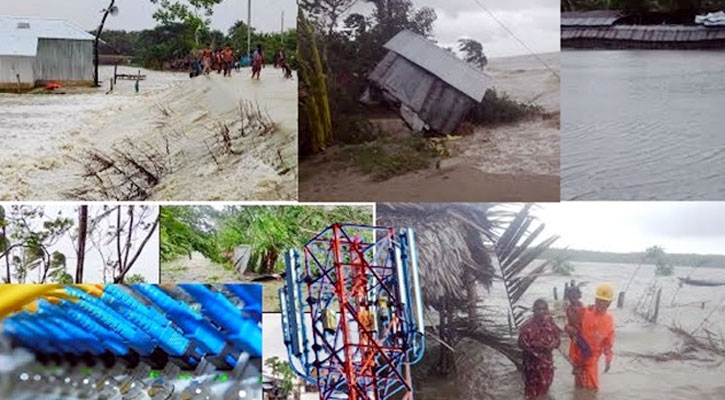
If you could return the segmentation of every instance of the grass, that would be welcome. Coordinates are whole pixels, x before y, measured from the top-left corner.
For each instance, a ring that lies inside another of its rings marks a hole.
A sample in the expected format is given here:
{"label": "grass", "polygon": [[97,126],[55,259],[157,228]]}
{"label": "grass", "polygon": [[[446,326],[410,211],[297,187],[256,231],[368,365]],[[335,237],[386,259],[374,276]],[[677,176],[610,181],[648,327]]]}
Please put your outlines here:
{"label": "grass", "polygon": [[423,169],[429,168],[436,158],[436,153],[427,147],[424,139],[418,136],[396,137],[386,136],[364,144],[345,146],[340,156],[345,160],[351,160],[356,168],[361,172],[371,176],[378,181],[383,181],[399,175]]}
{"label": "grass", "polygon": [[493,89],[489,89],[486,93],[483,101],[475,106],[469,114],[468,119],[476,125],[495,125],[512,123],[531,118],[544,114],[544,110],[540,106],[536,105],[522,103],[512,99],[505,93],[500,94]]}

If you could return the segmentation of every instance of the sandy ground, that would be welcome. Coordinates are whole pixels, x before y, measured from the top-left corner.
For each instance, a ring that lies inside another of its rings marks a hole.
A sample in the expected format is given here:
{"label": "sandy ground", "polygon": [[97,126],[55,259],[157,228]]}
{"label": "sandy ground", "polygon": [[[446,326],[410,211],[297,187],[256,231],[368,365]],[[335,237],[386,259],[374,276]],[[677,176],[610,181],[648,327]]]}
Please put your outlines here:
{"label": "sandy ground", "polygon": [[[137,145],[162,149],[169,154],[169,170],[149,194],[152,200],[287,200],[296,198],[297,188],[296,164],[297,154],[297,81],[284,79],[279,71],[268,67],[263,72],[261,81],[251,81],[247,68],[227,79],[216,74],[191,80],[182,74],[149,72],[149,81],[141,81],[141,94],[134,94],[132,82],[119,82],[118,91],[107,96],[104,91],[94,94],[46,96],[30,95],[0,97],[0,104],[8,103],[26,111],[8,115],[0,114],[0,119],[14,126],[13,136],[37,138],[30,149],[22,145],[0,153],[0,200],[59,200],[73,198],[68,192],[88,184],[81,179],[82,166],[75,161],[91,148],[109,152],[114,146],[124,148],[126,139]],[[235,141],[235,147],[242,150],[239,155],[224,154],[213,157],[209,151],[218,141],[219,123],[228,124],[233,132],[239,119],[238,104],[243,99],[258,103],[278,125],[274,132],[263,136],[251,134]],[[50,109],[71,110],[67,118],[45,111],[49,101],[54,103]],[[26,124],[19,120],[25,113],[35,117]],[[84,197],[96,200],[105,200],[96,193]]]}
{"label": "sandy ground", "polygon": [[[250,282],[250,276],[241,275],[236,271],[224,267],[204,257],[201,253],[193,252],[190,257],[183,256],[168,262],[162,262],[160,266],[160,284],[197,282],[204,283],[221,283]],[[279,302],[278,291],[285,283],[280,280],[272,280],[268,281],[259,282],[263,287],[263,312],[279,312],[280,307]]]}
{"label": "sandy ground", "polygon": [[[560,140],[559,117],[559,79],[537,60],[529,56],[490,59],[487,70],[494,78],[494,87],[500,92],[505,92],[517,101],[539,105],[550,115],[550,119],[529,121],[492,128],[477,128],[473,135],[462,138],[453,145],[454,155],[440,163],[440,168],[408,173],[379,183],[345,164],[330,162],[331,156],[323,154],[300,163],[300,200],[305,201],[546,201],[559,201],[559,186]],[[559,52],[539,55],[542,59],[558,73],[559,69]]]}
{"label": "sandy ground", "polygon": [[204,257],[201,253],[193,252],[190,257],[180,257],[172,261],[161,263],[160,270],[160,282],[165,284],[168,283],[185,283],[192,282],[215,283],[223,283],[238,282],[242,279],[235,271],[226,269],[222,266],[215,263]]}

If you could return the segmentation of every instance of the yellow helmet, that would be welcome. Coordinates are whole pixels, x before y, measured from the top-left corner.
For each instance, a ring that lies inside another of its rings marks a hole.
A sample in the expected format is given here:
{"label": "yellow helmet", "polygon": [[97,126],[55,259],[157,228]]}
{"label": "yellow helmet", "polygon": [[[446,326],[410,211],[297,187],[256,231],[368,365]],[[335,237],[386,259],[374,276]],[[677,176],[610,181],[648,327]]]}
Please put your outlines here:
{"label": "yellow helmet", "polygon": [[612,284],[608,283],[602,283],[597,286],[595,292],[595,298],[598,299],[611,302],[614,297],[614,288]]}

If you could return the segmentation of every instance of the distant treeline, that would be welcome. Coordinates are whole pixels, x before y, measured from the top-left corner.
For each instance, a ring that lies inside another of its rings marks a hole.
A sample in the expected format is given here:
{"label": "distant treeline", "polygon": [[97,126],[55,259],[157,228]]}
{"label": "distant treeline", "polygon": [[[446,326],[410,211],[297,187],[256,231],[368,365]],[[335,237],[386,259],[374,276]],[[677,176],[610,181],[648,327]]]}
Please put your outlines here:
{"label": "distant treeline", "polygon": [[[247,52],[247,25],[239,20],[226,34],[218,30],[197,30],[185,23],[169,23],[160,25],[154,28],[140,31],[104,30],[100,38],[106,43],[100,47],[100,54],[105,55],[126,56],[132,59],[133,64],[154,69],[164,69],[175,62],[188,56],[192,50],[205,48],[218,49],[230,46],[239,54]],[[297,37],[296,30],[292,29],[281,33],[259,33],[252,29],[251,42],[253,49],[260,43],[265,52],[267,62],[271,62],[275,53],[281,50],[285,51],[288,61],[293,67],[296,63]]]}
{"label": "distant treeline", "polygon": [[[591,262],[604,263],[627,264],[639,264],[643,260],[644,252],[624,253],[603,252],[584,250],[579,250],[569,249],[565,250],[559,249],[549,249],[541,258],[545,259],[558,257],[571,262]],[[699,266],[703,268],[725,268],[725,255],[680,254],[676,253],[666,253],[667,263],[678,266]]]}

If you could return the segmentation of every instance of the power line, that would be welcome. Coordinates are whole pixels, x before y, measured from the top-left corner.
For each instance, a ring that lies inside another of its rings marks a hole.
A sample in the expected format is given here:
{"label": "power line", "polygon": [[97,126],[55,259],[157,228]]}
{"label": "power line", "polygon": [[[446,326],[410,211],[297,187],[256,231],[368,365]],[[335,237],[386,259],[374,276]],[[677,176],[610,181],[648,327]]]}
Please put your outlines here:
{"label": "power line", "polygon": [[536,53],[522,40],[500,20],[488,9],[478,0],[473,0],[474,4],[475,3],[493,19],[497,23],[512,37],[520,44],[533,56],[547,68],[553,74],[559,79],[560,79],[559,73],[557,72]]}

